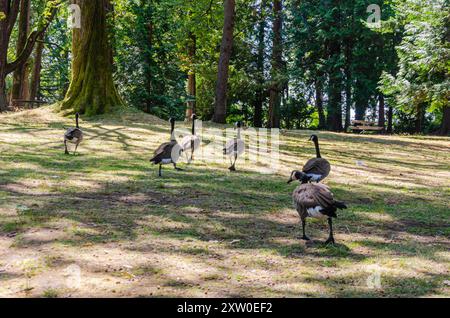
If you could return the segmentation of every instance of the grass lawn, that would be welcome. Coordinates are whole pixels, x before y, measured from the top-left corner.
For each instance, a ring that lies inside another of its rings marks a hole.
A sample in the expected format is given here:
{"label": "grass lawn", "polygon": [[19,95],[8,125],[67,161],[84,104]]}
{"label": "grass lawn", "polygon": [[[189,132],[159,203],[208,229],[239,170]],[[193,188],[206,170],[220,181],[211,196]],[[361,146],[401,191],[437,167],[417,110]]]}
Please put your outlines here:
{"label": "grass lawn", "polygon": [[332,163],[332,173],[326,181],[338,199],[347,203],[350,209],[340,212],[335,224],[336,246],[323,246],[328,234],[326,222],[309,220],[307,230],[313,242],[302,242],[299,218],[292,206],[291,195],[296,185],[286,183],[291,171],[298,168],[315,155],[313,144],[307,141],[311,131],[285,131],[280,138],[280,163],[275,174],[259,173],[268,167],[238,163],[239,173],[229,173],[228,162],[180,164],[184,171],[178,172],[165,166],[162,179],[157,177],[157,169],[147,161],[158,144],[168,139],[168,123],[147,115],[127,111],[120,115],[82,119],[81,124],[86,136],[77,156],[65,156],[62,139],[65,128],[73,125],[73,120],[59,115],[50,107],[0,116],[0,297],[157,297],[162,296],[209,297],[450,297],[450,138],[411,136],[381,136],[340,134],[320,132],[322,155]]}

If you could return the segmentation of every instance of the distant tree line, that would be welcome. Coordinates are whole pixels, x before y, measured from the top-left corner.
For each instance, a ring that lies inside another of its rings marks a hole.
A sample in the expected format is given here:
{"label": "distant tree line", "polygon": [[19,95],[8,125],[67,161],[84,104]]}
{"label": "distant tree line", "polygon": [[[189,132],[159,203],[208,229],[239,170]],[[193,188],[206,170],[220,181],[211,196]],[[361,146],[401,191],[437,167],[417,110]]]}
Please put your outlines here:
{"label": "distant tree line", "polygon": [[[172,117],[189,119],[193,111],[203,119],[223,123],[240,119],[257,127],[297,129],[307,128],[347,131],[353,119],[375,121],[388,132],[427,133],[450,134],[449,80],[450,64],[450,8],[447,0],[117,0],[0,0],[0,112],[10,107],[26,107],[25,101],[42,100],[61,103],[64,109],[90,115],[109,112],[125,104],[164,118]],[[81,29],[68,29],[68,4],[77,4],[81,9]],[[372,13],[368,5],[377,5],[380,9],[380,25],[374,25],[368,19]]]}

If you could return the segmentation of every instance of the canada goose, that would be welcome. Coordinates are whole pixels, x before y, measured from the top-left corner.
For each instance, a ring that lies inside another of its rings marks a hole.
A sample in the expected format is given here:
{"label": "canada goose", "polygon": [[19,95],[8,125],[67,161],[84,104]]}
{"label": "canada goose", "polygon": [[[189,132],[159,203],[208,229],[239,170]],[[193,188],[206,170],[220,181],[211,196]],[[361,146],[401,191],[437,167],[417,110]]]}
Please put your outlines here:
{"label": "canada goose", "polygon": [[[186,156],[188,163],[190,163],[194,158],[194,151],[198,149],[200,146],[200,138],[196,135],[195,126],[195,122],[197,119],[197,117],[194,113],[192,116],[192,134],[184,137],[181,142],[180,144]],[[190,158],[188,155],[190,152]]]}
{"label": "canada goose", "polygon": [[176,167],[176,165],[183,150],[176,140],[174,131],[175,127],[175,121],[172,117],[170,120],[171,128],[171,142],[161,144],[154,153],[154,157],[149,161],[155,164],[159,164],[159,177],[163,176],[161,173],[162,165],[168,164],[172,164],[176,170],[183,170]]}
{"label": "canada goose", "polygon": [[336,213],[337,209],[347,209],[345,203],[334,200],[333,194],[327,186],[319,183],[313,184],[309,182],[311,178],[303,172],[297,171],[292,171],[288,184],[298,179],[302,184],[295,189],[292,196],[294,204],[300,216],[302,222],[303,240],[310,240],[306,235],[305,231],[306,221],[307,217],[317,218],[319,219],[328,218],[329,230],[329,237],[325,244],[333,243],[334,245],[335,242],[333,234],[332,219],[337,217]]}
{"label": "canada goose", "polygon": [[[241,140],[241,131],[242,123],[240,120],[239,122],[235,123],[235,129],[237,129],[237,137],[228,141],[226,144],[225,148],[223,150],[224,155],[226,155],[230,157],[230,159],[231,165],[229,169],[231,171],[236,171],[235,165],[237,160],[238,156],[242,155],[245,149],[245,145],[244,141]],[[234,156],[234,160],[233,162],[233,158]]]}
{"label": "canada goose", "polygon": [[322,158],[321,156],[318,139],[318,135],[312,135],[309,140],[314,142],[316,150],[316,158],[311,159],[307,162],[303,168],[303,172],[309,177],[311,181],[319,182],[325,179],[329,174],[331,170],[331,166],[328,160]]}
{"label": "canada goose", "polygon": [[84,136],[83,132],[79,127],[79,113],[76,113],[76,127],[72,128],[69,128],[64,135],[65,154],[68,155],[69,153],[67,145],[67,142],[69,142],[76,145],[75,146],[74,154],[76,154],[77,149],[79,145],[82,141]]}

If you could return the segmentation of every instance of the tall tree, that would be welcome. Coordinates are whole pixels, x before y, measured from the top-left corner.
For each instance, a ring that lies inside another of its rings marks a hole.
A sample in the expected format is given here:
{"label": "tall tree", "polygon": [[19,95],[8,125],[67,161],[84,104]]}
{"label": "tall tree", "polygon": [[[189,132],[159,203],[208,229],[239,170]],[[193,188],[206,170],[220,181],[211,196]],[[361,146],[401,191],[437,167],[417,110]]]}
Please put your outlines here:
{"label": "tall tree", "polygon": [[282,0],[273,0],[273,14],[274,18],[273,23],[273,36],[272,59],[271,82],[269,104],[269,128],[280,128],[280,109],[282,96],[281,96],[284,85],[283,75],[283,70],[284,66],[283,61],[282,26],[282,6],[283,8]]}
{"label": "tall tree", "polygon": [[[12,98],[12,102],[11,100],[13,106],[23,106],[21,102],[16,102],[19,100],[24,100],[28,99],[29,95],[29,73],[30,61],[28,58],[27,61],[21,65],[14,71],[13,77]],[[22,0],[20,7],[20,12],[18,24],[18,36],[16,48],[16,56],[19,56],[21,52],[22,52],[26,45],[28,34],[30,30],[30,16],[31,0]]]}
{"label": "tall tree", "polygon": [[257,28],[257,37],[258,45],[257,60],[256,62],[257,66],[258,90],[256,96],[254,107],[254,114],[253,123],[255,127],[262,128],[263,112],[263,108],[265,96],[265,76],[264,72],[265,54],[265,49],[266,17],[265,11],[267,6],[266,0],[261,0],[260,4],[259,21]]}
{"label": "tall tree", "polygon": [[213,122],[220,123],[225,123],[226,119],[227,103],[228,80],[229,70],[229,65],[232,51],[234,26],[235,22],[235,0],[224,0],[224,23],[222,40],[219,63],[218,66],[218,74],[216,88],[215,109],[213,118]]}
{"label": "tall tree", "polygon": [[31,81],[30,96],[30,100],[37,100],[39,97],[39,93],[41,77],[42,63],[42,58],[44,47],[44,35],[41,35],[38,40],[36,47],[34,59],[34,63]]}
{"label": "tall tree", "polygon": [[108,31],[108,14],[111,7],[109,0],[73,0],[73,3],[79,5],[82,13],[81,28],[73,30],[72,51],[73,56],[71,81],[70,86],[62,105],[62,109],[69,109],[73,111],[91,115],[106,113],[110,112],[123,104],[114,84],[113,79],[113,68],[111,62],[112,51]]}
{"label": "tall tree", "polygon": [[190,67],[188,71],[188,77],[187,90],[188,98],[186,114],[185,118],[187,121],[191,120],[192,115],[196,112],[196,76],[194,66],[196,54],[196,45],[197,41],[194,33],[190,32],[188,38],[188,48],[187,48]]}

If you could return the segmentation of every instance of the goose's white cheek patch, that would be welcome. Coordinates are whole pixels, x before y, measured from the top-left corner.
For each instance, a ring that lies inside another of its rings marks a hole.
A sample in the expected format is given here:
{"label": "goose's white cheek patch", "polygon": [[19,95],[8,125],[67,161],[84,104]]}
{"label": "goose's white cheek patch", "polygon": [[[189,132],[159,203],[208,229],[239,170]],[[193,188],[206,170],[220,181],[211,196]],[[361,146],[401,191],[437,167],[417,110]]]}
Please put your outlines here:
{"label": "goose's white cheek patch", "polygon": [[312,208],[307,209],[308,216],[314,218],[326,218],[327,216],[321,213],[321,212],[323,208],[320,206],[316,206],[318,207]]}

